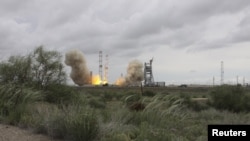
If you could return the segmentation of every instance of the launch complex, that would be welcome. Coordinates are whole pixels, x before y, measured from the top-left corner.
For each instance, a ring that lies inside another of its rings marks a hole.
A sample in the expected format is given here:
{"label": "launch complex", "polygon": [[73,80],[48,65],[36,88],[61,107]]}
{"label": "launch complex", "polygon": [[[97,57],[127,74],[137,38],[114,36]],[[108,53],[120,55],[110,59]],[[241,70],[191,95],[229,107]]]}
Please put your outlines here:
{"label": "launch complex", "polygon": [[[109,84],[108,77],[108,71],[109,67],[108,66],[109,62],[108,55],[105,55],[105,63],[103,66],[103,56],[102,51],[99,51],[99,74],[97,75],[93,75],[93,72],[88,70],[87,64],[85,58],[83,54],[80,50],[72,50],[68,52],[67,52],[65,56],[65,64],[71,67],[71,71],[70,76],[74,83],[80,86],[92,85],[95,86],[111,86],[109,85],[116,86],[135,86],[154,87],[163,87],[165,86],[165,82],[156,82],[154,81],[153,72],[153,57],[149,62],[145,62],[144,64],[137,60],[134,60],[130,61],[127,67],[127,72],[125,76],[123,78],[123,75],[119,78],[116,80],[115,84]],[[103,72],[104,69],[104,74]]]}

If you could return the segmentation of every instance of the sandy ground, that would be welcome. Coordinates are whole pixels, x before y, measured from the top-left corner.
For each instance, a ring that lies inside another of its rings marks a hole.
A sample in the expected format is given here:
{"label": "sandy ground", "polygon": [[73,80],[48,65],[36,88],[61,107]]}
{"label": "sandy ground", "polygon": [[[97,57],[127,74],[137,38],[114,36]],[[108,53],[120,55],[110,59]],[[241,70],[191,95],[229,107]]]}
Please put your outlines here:
{"label": "sandy ground", "polygon": [[61,140],[56,140],[44,135],[36,134],[35,134],[30,131],[16,127],[13,126],[0,124],[0,141],[59,141]]}

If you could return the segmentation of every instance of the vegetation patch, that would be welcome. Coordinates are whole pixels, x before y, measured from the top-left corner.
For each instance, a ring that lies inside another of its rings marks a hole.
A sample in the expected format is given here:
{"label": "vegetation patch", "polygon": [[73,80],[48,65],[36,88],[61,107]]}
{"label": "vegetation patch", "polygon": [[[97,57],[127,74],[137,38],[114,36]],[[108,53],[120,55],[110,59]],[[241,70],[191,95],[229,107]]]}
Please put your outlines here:
{"label": "vegetation patch", "polygon": [[243,87],[239,86],[229,86],[225,85],[225,86],[218,87],[214,89],[215,90],[211,92],[211,106],[215,107],[217,109],[224,110],[228,110],[234,112],[250,111],[250,106],[249,102],[250,98],[250,95],[246,93],[246,91]]}
{"label": "vegetation patch", "polygon": [[54,138],[59,138],[65,140],[80,141],[84,140],[89,141],[149,141],[153,140],[162,141],[174,141],[178,140],[183,141],[202,141],[207,139],[207,124],[250,124],[250,115],[248,112],[250,109],[250,93],[248,88],[237,86],[222,86],[213,88],[199,89],[198,88],[186,89],[178,88],[171,90],[167,88],[152,89],[149,88],[142,93],[139,88],[131,88],[127,87],[116,89],[110,89],[106,87],[95,89],[85,89],[85,87],[77,88],[65,85],[66,76],[60,59],[61,55],[58,52],[45,50],[43,47],[38,47],[31,53],[26,56],[12,56],[6,61],[0,62],[0,122],[33,129],[36,133],[40,133],[48,135]]}

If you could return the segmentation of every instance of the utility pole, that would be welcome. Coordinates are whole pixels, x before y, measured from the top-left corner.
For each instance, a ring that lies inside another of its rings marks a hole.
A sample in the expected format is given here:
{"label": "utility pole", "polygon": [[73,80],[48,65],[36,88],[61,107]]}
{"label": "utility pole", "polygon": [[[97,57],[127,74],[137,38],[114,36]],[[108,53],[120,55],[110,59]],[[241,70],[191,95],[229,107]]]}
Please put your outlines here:
{"label": "utility pole", "polygon": [[224,64],[222,60],[221,62],[221,85],[225,84],[224,83]]}
{"label": "utility pole", "polygon": [[215,77],[213,75],[213,88],[215,85]]}
{"label": "utility pole", "polygon": [[238,74],[236,78],[237,82],[237,86],[239,84],[238,81]]}

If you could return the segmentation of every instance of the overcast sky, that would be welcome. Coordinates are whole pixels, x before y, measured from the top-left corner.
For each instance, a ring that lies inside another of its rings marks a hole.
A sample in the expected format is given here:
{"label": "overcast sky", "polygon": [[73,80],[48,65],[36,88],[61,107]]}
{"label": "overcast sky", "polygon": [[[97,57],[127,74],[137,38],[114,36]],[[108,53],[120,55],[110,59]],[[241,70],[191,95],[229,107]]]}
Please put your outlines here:
{"label": "overcast sky", "polygon": [[[46,48],[60,51],[63,55],[71,49],[79,49],[84,53],[89,68],[94,74],[98,74],[98,51],[103,50],[103,56],[109,54],[109,70],[108,74],[110,83],[114,82],[122,73],[125,75],[127,66],[129,61],[136,59],[142,62],[148,62],[153,56],[153,72],[155,81],[165,81],[167,85],[172,84],[192,83],[199,84],[212,84],[214,76],[216,84],[220,83],[221,60],[224,62],[224,83],[236,83],[236,77],[237,75],[241,84],[245,76],[245,82],[250,83],[250,0],[0,0],[0,60],[4,60],[11,55],[25,54],[31,51],[36,47],[42,45]],[[67,73],[71,69],[66,67]]]}

